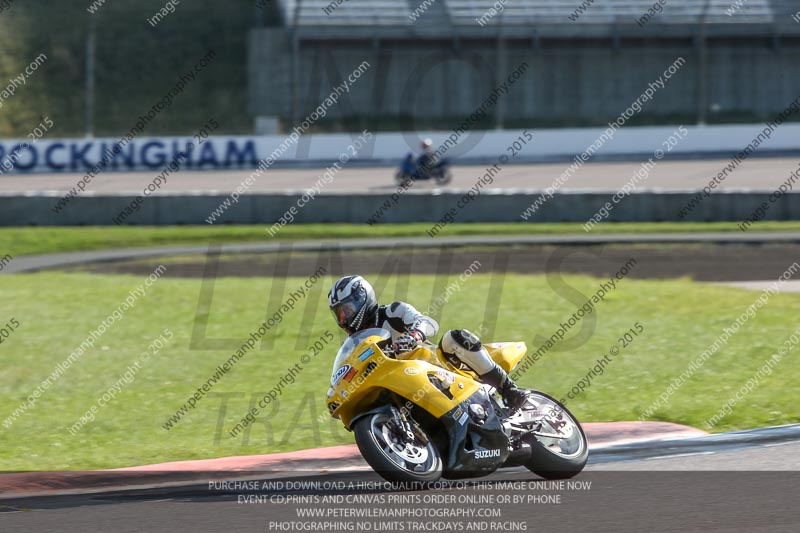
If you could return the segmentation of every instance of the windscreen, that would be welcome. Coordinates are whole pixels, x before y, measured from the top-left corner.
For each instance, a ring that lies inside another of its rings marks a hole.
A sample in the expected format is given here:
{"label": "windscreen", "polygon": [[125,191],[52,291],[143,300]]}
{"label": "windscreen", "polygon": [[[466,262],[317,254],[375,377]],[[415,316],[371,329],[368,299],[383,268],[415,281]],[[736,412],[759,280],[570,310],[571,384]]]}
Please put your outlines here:
{"label": "windscreen", "polygon": [[337,373],[341,368],[345,360],[356,347],[367,338],[371,336],[379,336],[383,339],[387,339],[391,337],[391,333],[387,330],[382,328],[370,328],[355,333],[347,338],[342,345],[337,353],[333,366],[331,380],[331,386],[335,386],[336,377]]}

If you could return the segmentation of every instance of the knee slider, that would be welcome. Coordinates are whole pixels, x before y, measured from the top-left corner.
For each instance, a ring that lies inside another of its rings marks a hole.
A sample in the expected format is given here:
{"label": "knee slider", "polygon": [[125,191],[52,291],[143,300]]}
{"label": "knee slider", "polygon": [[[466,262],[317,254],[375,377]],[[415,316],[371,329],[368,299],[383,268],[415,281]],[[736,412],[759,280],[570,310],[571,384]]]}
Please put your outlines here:
{"label": "knee slider", "polygon": [[457,345],[468,351],[474,352],[478,351],[483,347],[478,337],[466,329],[462,329],[460,330],[451,330],[452,338]]}
{"label": "knee slider", "polygon": [[478,337],[466,330],[450,330],[443,335],[440,342],[440,348],[444,356],[450,363],[459,368],[465,365],[479,375],[481,375],[491,371],[496,365],[490,356],[488,352],[482,345]]}
{"label": "knee slider", "polygon": [[481,351],[482,345],[478,337],[467,330],[448,330],[442,337],[439,343],[440,348],[444,354],[461,356],[466,352],[476,353]]}

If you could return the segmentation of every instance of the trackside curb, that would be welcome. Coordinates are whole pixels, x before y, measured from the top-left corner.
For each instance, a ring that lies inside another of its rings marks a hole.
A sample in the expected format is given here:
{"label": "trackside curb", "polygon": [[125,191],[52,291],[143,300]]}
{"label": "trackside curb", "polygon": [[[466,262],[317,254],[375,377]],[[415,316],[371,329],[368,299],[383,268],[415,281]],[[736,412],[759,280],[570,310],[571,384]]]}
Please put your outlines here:
{"label": "trackside curb", "polygon": [[[213,480],[240,480],[291,477],[303,477],[340,471],[370,470],[361,457],[355,444],[272,454],[171,462],[106,470],[8,473],[0,475],[0,500],[20,498],[59,496],[198,485]],[[669,439],[690,439],[705,436],[705,432],[691,427],[661,422],[583,423],[592,452],[617,446],[638,443],[663,441]]]}

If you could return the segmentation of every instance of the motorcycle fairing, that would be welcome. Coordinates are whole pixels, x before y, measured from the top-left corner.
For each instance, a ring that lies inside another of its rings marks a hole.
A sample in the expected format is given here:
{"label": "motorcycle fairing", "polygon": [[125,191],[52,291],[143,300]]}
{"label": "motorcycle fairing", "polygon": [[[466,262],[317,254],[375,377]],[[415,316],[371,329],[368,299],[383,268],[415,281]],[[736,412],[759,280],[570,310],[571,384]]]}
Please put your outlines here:
{"label": "motorcycle fairing", "polygon": [[[382,391],[390,391],[420,407],[438,419],[448,412],[479,389],[480,385],[468,376],[452,373],[449,387],[446,394],[432,386],[430,376],[435,376],[443,371],[441,367],[423,359],[427,355],[430,361],[435,361],[435,352],[431,353],[430,348],[420,347],[415,350],[417,356],[401,360],[385,357],[375,342],[375,337],[370,337],[339,362],[327,401],[329,410],[333,416],[340,418],[348,429],[352,427],[353,418],[363,410],[363,406],[371,406],[378,398]],[[359,357],[368,349],[372,349],[374,355],[363,360]],[[352,371],[354,378],[349,382],[344,378]]]}
{"label": "motorcycle fairing", "polygon": [[524,356],[527,350],[527,345],[523,342],[498,342],[484,344],[491,357],[501,368],[507,372],[511,372]]}
{"label": "motorcycle fairing", "polygon": [[[444,457],[443,476],[451,479],[487,475],[493,472],[506,461],[510,452],[508,438],[502,427],[501,420],[495,411],[494,406],[485,389],[480,388],[471,396],[439,419],[445,429],[448,439],[448,455]],[[485,417],[478,416],[481,408]],[[472,405],[479,405],[480,409],[471,408]]]}

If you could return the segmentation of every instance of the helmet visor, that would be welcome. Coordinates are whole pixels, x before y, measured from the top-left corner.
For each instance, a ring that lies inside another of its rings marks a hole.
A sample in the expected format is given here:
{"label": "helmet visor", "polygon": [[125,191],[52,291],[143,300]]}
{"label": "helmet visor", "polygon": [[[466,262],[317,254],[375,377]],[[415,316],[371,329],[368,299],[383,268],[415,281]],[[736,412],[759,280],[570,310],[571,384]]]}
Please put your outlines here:
{"label": "helmet visor", "polygon": [[339,326],[343,328],[350,328],[352,322],[366,303],[366,295],[364,291],[358,291],[331,308],[331,310],[335,317]]}

